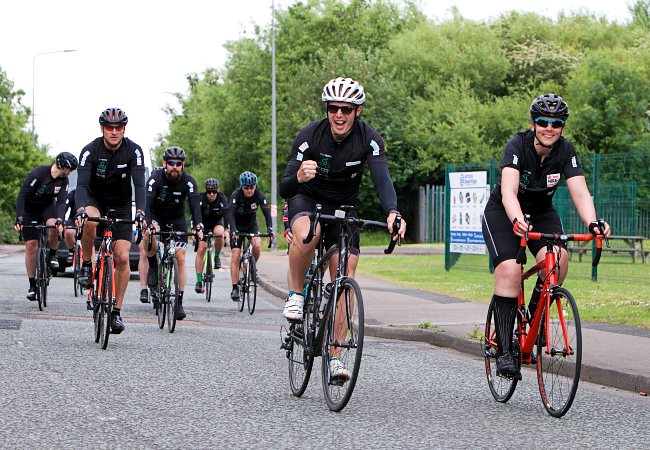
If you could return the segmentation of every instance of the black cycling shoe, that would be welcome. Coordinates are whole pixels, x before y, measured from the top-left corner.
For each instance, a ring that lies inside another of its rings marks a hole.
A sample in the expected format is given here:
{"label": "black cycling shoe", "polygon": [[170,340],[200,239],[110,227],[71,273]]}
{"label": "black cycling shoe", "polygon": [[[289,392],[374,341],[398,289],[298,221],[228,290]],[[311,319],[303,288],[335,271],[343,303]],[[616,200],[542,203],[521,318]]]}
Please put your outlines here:
{"label": "black cycling shoe", "polygon": [[92,284],[92,265],[88,265],[82,264],[79,275],[78,279],[79,283],[82,287],[87,289],[91,288]]}
{"label": "black cycling shoe", "polygon": [[30,301],[35,301],[37,300],[36,291],[36,287],[30,287],[28,291],[27,298]]}
{"label": "black cycling shoe", "polygon": [[140,301],[143,303],[149,303],[149,300],[148,289],[145,288],[141,290],[140,295]]}
{"label": "black cycling shoe", "polygon": [[155,309],[157,310],[159,305],[158,298],[158,293],[156,290],[152,289],[151,292],[151,298],[153,305],[153,309]]}
{"label": "black cycling shoe", "polygon": [[496,361],[497,365],[497,374],[505,376],[511,376],[515,377],[520,376],[520,373],[517,361],[512,353],[508,353],[498,356]]}
{"label": "black cycling shoe", "polygon": [[182,320],[186,318],[186,313],[184,312],[183,305],[179,303],[177,307],[176,318],[176,320]]}
{"label": "black cycling shoe", "polygon": [[93,311],[93,307],[90,300],[87,300],[86,302],[86,306],[87,310]]}
{"label": "black cycling shoe", "polygon": [[231,292],[230,297],[232,301],[239,301],[240,297],[239,289],[236,287],[234,288],[233,288]]}
{"label": "black cycling shoe", "polygon": [[119,334],[124,331],[125,327],[120,315],[116,314],[112,314],[111,321],[111,334]]}
{"label": "black cycling shoe", "polygon": [[203,287],[203,283],[201,282],[197,282],[195,285],[195,292],[198,293],[204,293],[205,291],[205,289]]}
{"label": "black cycling shoe", "polygon": [[57,256],[55,254],[54,256],[50,256],[48,257],[49,261],[49,267],[54,271],[58,271],[60,267]]}
{"label": "black cycling shoe", "polygon": [[222,263],[221,262],[220,257],[215,257],[215,264],[214,262],[215,269],[220,269],[222,267]]}
{"label": "black cycling shoe", "polygon": [[147,285],[150,287],[157,286],[158,282],[157,269],[155,269],[150,266],[148,270],[147,277]]}

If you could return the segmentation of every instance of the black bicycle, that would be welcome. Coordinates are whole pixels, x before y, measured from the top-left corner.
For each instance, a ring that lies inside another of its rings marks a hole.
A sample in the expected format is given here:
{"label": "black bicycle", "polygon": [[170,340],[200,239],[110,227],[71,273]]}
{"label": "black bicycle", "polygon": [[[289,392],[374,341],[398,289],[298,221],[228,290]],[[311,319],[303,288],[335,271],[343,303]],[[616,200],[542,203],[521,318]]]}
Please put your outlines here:
{"label": "black bicycle", "polygon": [[[88,298],[92,307],[93,313],[95,342],[100,343],[102,349],[106,349],[109,341],[112,310],[116,302],[115,293],[115,287],[113,247],[113,229],[116,224],[123,223],[133,224],[137,221],[126,219],[115,218],[116,211],[112,209],[108,211],[107,217],[85,217],[81,219],[101,224],[104,228],[100,245],[96,255],[96,261],[92,273],[92,281],[88,294]],[[138,235],[136,245],[142,240],[142,230],[138,221]],[[83,227],[83,223],[80,229],[79,239],[81,239]]]}
{"label": "black bicycle", "polygon": [[207,246],[203,263],[203,272],[202,279],[205,285],[205,293],[207,302],[211,302],[212,285],[214,278],[214,250],[212,244],[212,239],[221,238],[224,236],[220,234],[216,235],[211,232],[204,234]]}
{"label": "black bicycle", "polygon": [[148,252],[152,247],[152,239],[153,235],[159,235],[162,239],[158,241],[159,249],[156,256],[159,258],[158,271],[158,284],[154,294],[157,298],[156,307],[156,314],[158,317],[158,325],[161,330],[165,326],[166,321],[169,333],[174,333],[177,320],[179,290],[179,266],[176,257],[176,252],[182,242],[178,238],[186,236],[194,236],[194,250],[196,251],[199,240],[196,233],[192,233],[173,231],[173,226],[168,224],[165,231],[155,231],[152,228],[148,243]]}
{"label": "black bicycle", "polygon": [[81,247],[80,236],[80,230],[75,227],[70,227],[75,229],[75,242],[73,250],[73,258],[72,262],[73,272],[73,281],[74,293],[75,297],[83,294],[83,286],[80,284],[79,279],[81,271],[82,261]]}
{"label": "black bicycle", "polygon": [[[29,225],[24,225],[23,228],[32,228],[37,229],[39,233],[38,246],[36,257],[35,277],[36,287],[36,298],[40,312],[47,306],[47,292],[50,281],[53,275],[48,263],[49,246],[47,229],[57,228],[57,225],[43,225],[33,220]],[[22,240],[22,232],[20,236]]]}
{"label": "black bicycle", "polygon": [[[355,280],[347,276],[350,245],[354,231],[372,228],[387,230],[387,223],[355,218],[353,206],[341,206],[333,216],[321,214],[321,206],[317,205],[310,218],[312,223],[309,235],[304,239],[305,243],[311,242],[316,230],[316,226],[319,222],[322,228],[317,250],[316,264],[304,291],[303,321],[291,324],[282,342],[289,364],[289,376],[292,393],[298,397],[302,396],[308,384],[315,357],[322,356],[322,384],[326,402],[331,411],[340,411],[345,407],[353,392],[359,372],[364,340],[364,310],[361,289]],[[324,252],[324,228],[329,224],[340,224],[341,228],[338,243]],[[323,277],[326,269],[332,270],[330,260],[335,254],[339,257],[333,282],[325,284]],[[342,365],[346,375],[336,376],[331,373],[330,367],[332,359],[337,359]],[[391,236],[396,236],[401,224],[401,216],[397,215]],[[384,253],[391,254],[399,239],[392,240]]]}
{"label": "black bicycle", "polygon": [[[254,312],[256,304],[257,282],[256,262],[253,253],[253,237],[268,237],[270,238],[274,235],[267,233],[262,234],[258,233],[246,233],[236,231],[235,235],[237,239],[242,239],[242,249],[246,248],[242,253],[240,258],[238,284],[240,295],[238,306],[239,312],[243,311],[245,302],[248,306],[248,311],[251,316]],[[272,239],[269,240],[268,248],[272,247]]]}

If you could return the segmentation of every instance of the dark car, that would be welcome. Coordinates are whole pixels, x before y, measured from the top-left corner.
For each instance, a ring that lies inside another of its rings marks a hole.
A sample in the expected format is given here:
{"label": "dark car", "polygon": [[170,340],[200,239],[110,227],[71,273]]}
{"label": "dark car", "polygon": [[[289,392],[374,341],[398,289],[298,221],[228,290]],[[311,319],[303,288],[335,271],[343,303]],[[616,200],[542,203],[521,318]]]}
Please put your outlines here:
{"label": "dark car", "polygon": [[[60,241],[57,251],[57,257],[59,264],[59,270],[54,272],[54,276],[59,272],[65,272],[66,268],[70,267],[72,263],[71,259],[68,259],[68,250],[64,241]],[[139,254],[139,247],[135,243],[135,238],[133,236],[129,253],[129,264],[131,272],[138,272]],[[101,238],[97,238],[95,242],[95,248],[98,249],[101,242]]]}

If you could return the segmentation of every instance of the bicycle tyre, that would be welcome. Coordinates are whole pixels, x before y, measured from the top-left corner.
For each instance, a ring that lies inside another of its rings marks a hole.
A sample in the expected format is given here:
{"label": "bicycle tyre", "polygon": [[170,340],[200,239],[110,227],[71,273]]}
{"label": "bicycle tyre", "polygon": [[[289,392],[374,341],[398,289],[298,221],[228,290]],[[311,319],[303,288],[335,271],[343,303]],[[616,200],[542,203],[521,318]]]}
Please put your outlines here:
{"label": "bicycle tyre", "polygon": [[[550,304],[550,310],[544,312],[543,319],[540,323],[540,330],[537,343],[537,372],[539,389],[543,404],[548,413],[554,417],[562,417],[570,408],[577,392],[581,369],[582,347],[581,325],[577,305],[571,293],[566,288],[556,288],[553,292],[553,297]],[[547,353],[547,345],[542,345],[542,329],[545,325],[547,313],[549,321],[549,331],[545,338],[550,347],[550,353]],[[566,350],[562,321],[566,326],[569,349]]]}
{"label": "bicycle tyre", "polygon": [[255,261],[252,256],[249,260],[249,266],[247,272],[247,276],[248,294],[247,299],[248,311],[250,315],[254,314],[256,303],[257,284],[256,277],[256,270]]}
{"label": "bicycle tyre", "polygon": [[166,294],[164,285],[164,281],[166,276],[166,272],[163,268],[160,272],[159,283],[157,287],[157,306],[156,311],[158,322],[159,329],[163,329],[165,325],[166,317],[166,307],[167,303]]}
{"label": "bicycle tyre", "polygon": [[43,283],[42,278],[42,251],[39,249],[36,259],[36,263],[35,272],[36,277],[35,281],[36,285],[36,298],[39,310],[39,311],[43,311],[43,296],[41,287]]}
{"label": "bicycle tyre", "polygon": [[[341,411],[347,404],[353,392],[358,376],[362,355],[364,336],[364,315],[363,300],[360,287],[354,279],[346,278],[339,285],[338,301],[333,301],[333,293],[328,307],[322,348],[322,383],[326,402],[329,409],[335,412]],[[329,343],[341,348],[338,358],[350,375],[347,381],[340,379],[334,379],[330,377],[329,361],[332,356]],[[345,321],[346,329],[345,341],[339,341],[334,328],[339,314],[345,314],[345,317],[339,320]],[[351,294],[354,295],[354,303],[350,307]],[[338,307],[344,301],[345,309]]]}
{"label": "bicycle tyre", "polygon": [[172,260],[172,265],[166,279],[167,300],[168,298],[167,307],[167,325],[169,333],[174,333],[177,321],[176,317],[178,306],[178,263],[175,257]]}
{"label": "bicycle tyre", "polygon": [[101,348],[105,350],[107,347],[111,331],[110,329],[111,325],[113,301],[114,301],[113,283],[113,259],[111,256],[107,256],[104,260],[104,269],[100,307],[102,320],[100,322],[100,338]]}
{"label": "bicycle tyre", "polygon": [[75,245],[73,255],[73,274],[74,294],[76,298],[79,295],[83,295],[83,291],[79,282],[79,273],[81,266],[80,246],[78,242]]}
{"label": "bicycle tyre", "polygon": [[498,350],[496,342],[496,334],[494,322],[494,306],[492,301],[489,306],[485,328],[485,333],[481,342],[485,363],[485,370],[489,388],[492,395],[496,401],[503,403],[507,402],[512,396],[519,380],[515,378],[501,376],[497,374],[496,358],[498,354]]}
{"label": "bicycle tyre", "polygon": [[308,295],[303,308],[303,319],[300,323],[291,325],[289,335],[290,335],[289,348],[287,354],[289,365],[289,378],[292,394],[297,397],[301,397],[304,393],[309,382],[311,373],[313,366],[314,355],[313,351],[314,327],[313,307],[314,303],[312,295]]}
{"label": "bicycle tyre", "polygon": [[48,250],[43,249],[42,253],[41,270],[40,274],[41,280],[41,301],[43,308],[47,307],[47,293],[49,282],[49,268],[47,254]]}
{"label": "bicycle tyre", "polygon": [[205,286],[205,293],[207,302],[211,302],[212,283],[213,273],[212,258],[212,254],[209,248],[206,252],[206,258],[207,258],[205,266],[205,271],[203,275],[203,279]]}
{"label": "bicycle tyre", "polygon": [[247,272],[248,264],[244,264],[246,260],[247,262],[247,258],[243,257],[240,259],[239,270],[239,274],[238,285],[240,293],[238,304],[238,311],[241,312],[243,311],[246,300],[248,294],[248,290],[247,279],[248,279]]}
{"label": "bicycle tyre", "polygon": [[99,314],[103,313],[99,296],[100,274],[100,264],[99,260],[93,270],[93,280],[94,282],[90,289],[89,296],[90,301],[91,300],[93,308],[94,335],[96,344],[100,342],[100,334],[101,324]]}

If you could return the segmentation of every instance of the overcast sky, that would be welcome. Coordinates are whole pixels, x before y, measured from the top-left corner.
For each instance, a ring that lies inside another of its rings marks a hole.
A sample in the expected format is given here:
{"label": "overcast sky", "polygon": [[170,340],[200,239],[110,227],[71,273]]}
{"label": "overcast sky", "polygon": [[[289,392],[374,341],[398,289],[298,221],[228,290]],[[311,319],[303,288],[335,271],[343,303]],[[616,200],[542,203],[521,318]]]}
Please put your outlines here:
{"label": "overcast sky", "polygon": [[[166,134],[168,122],[161,109],[166,105],[178,106],[170,92],[187,93],[186,73],[201,73],[208,67],[222,68],[227,56],[223,46],[226,41],[252,35],[253,24],[271,25],[271,0],[215,1],[211,0],[102,2],[85,0],[13,0],[2,4],[3,19],[0,28],[0,66],[17,89],[26,91],[22,102],[35,109],[35,127],[41,143],[49,144],[53,154],[66,150],[78,154],[83,146],[99,135],[98,115],[107,106],[123,107],[130,118],[127,135],[145,148],[153,148],[158,134]],[[555,18],[559,11],[586,10],[623,23],[630,18],[627,6],[632,0],[426,0],[419,3],[429,17],[440,21],[450,18],[450,8],[455,4],[463,16],[475,20],[488,20],[510,10],[534,11]],[[275,0],[275,8],[287,7],[296,0]],[[73,48],[75,52],[34,55]]]}

